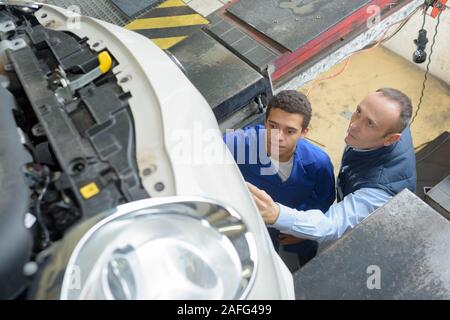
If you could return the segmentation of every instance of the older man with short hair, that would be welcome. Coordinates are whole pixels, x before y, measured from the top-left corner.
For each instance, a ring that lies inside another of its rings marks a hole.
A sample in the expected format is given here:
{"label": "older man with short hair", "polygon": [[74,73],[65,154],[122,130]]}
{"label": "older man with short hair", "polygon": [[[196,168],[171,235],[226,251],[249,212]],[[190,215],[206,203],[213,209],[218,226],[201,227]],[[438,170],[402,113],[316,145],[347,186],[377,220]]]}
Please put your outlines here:
{"label": "older man with short hair", "polygon": [[297,210],[277,203],[265,192],[250,184],[249,189],[266,224],[275,228],[286,234],[305,239],[313,239],[321,242],[338,239],[348,230],[353,228],[372,213],[405,188],[415,192],[416,180],[415,155],[410,131],[408,126],[411,118],[412,110],[411,101],[405,94],[398,90],[390,88],[383,88],[367,95],[357,107],[351,118],[345,139],[347,146],[344,152],[337,182],[337,191],[338,202],[330,207],[325,214],[319,210]]}

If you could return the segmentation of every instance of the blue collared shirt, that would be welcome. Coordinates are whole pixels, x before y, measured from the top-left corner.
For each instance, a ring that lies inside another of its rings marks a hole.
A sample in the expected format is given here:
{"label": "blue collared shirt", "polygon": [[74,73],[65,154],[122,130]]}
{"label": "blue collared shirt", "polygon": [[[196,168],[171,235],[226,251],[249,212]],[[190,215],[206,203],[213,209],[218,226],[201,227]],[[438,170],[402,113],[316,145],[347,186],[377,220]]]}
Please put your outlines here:
{"label": "blue collared shirt", "polygon": [[299,210],[318,209],[326,212],[335,199],[335,182],[332,163],[325,152],[304,139],[298,141],[294,155],[292,170],[289,178],[283,182],[279,175],[269,170],[272,165],[270,159],[267,155],[265,140],[265,128],[260,125],[253,127],[248,127],[224,136],[224,140],[234,157],[245,180],[268,193],[274,201]]}
{"label": "blue collared shirt", "polygon": [[320,242],[326,242],[338,239],[348,230],[353,228],[377,209],[390,200],[393,197],[385,191],[380,189],[370,188],[362,188],[348,195],[340,202],[331,206],[325,214],[319,210],[313,210],[301,211],[279,204],[280,208],[280,213],[273,227],[284,233],[303,238],[316,240]]}

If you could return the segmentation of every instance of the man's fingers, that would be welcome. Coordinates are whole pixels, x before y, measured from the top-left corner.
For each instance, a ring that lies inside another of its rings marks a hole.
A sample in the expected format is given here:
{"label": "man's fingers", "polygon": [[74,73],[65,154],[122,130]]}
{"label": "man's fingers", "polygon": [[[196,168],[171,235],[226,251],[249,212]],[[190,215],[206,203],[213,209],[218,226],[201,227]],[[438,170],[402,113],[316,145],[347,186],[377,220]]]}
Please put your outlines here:
{"label": "man's fingers", "polygon": [[253,185],[247,182],[247,185],[250,192],[255,200],[256,202],[256,199],[261,200],[263,199],[261,195],[261,190],[259,189]]}
{"label": "man's fingers", "polygon": [[265,207],[265,203],[261,200],[255,196],[253,196],[253,198],[259,210],[262,211]]}
{"label": "man's fingers", "polygon": [[246,182],[248,188],[251,193],[257,196],[257,195],[261,193],[261,190],[257,188],[257,187],[252,184],[248,182]]}
{"label": "man's fingers", "polygon": [[249,183],[247,183],[248,188],[254,200],[263,219],[266,224],[274,224],[279,215],[279,207],[272,199],[268,194],[260,190],[256,187]]}
{"label": "man's fingers", "polygon": [[263,201],[272,201],[272,198],[264,191],[259,189],[255,186],[250,183],[247,182],[247,185],[250,192],[256,197],[262,200]]}

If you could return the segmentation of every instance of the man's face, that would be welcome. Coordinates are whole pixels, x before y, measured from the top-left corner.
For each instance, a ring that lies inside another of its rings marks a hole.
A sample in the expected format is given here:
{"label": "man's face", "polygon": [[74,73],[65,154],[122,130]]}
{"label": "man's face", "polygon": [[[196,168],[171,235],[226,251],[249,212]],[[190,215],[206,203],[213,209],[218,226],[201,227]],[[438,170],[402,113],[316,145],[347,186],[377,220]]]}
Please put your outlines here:
{"label": "man's face", "polygon": [[289,113],[278,108],[272,108],[266,118],[265,127],[267,131],[267,150],[271,156],[278,156],[280,161],[284,162],[289,160],[295,150],[297,142],[306,135],[308,129],[302,129],[303,121],[303,116],[296,113]]}
{"label": "man's face", "polygon": [[400,109],[395,101],[389,99],[379,92],[375,92],[368,95],[357,107],[352,116],[345,139],[345,142],[351,147],[359,149],[367,149],[378,148],[383,146],[387,146],[397,141],[400,137],[400,133],[393,133],[398,125],[400,114]]}

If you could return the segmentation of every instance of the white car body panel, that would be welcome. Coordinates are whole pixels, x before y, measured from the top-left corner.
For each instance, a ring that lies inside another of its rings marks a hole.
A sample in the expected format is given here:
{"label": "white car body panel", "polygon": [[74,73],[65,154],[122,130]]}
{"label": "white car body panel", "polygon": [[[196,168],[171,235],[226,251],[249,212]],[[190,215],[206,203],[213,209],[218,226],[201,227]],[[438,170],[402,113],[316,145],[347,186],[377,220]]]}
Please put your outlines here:
{"label": "white car body panel", "polygon": [[[217,122],[210,107],[204,98],[169,57],[148,39],[136,33],[92,18],[75,16],[69,12],[57,7],[45,5],[35,14],[41,23],[51,29],[69,31],[81,37],[88,37],[91,48],[99,52],[106,48],[120,64],[112,69],[124,91],[130,91],[132,97],[129,101],[135,124],[137,161],[143,185],[151,197],[178,196],[200,196],[217,200],[230,206],[240,213],[257,242],[257,262],[256,279],[248,299],[294,299],[294,291],[292,275],[273,248],[267,229],[253,202],[238,168],[223,142]],[[205,150],[215,150],[219,156],[213,159],[205,159]],[[153,187],[161,181],[165,187],[160,193]],[[189,139],[193,146],[183,149]],[[151,168],[151,174],[144,175],[144,170]],[[203,142],[202,146],[196,148],[193,144]],[[179,150],[190,150],[187,155]],[[120,81],[127,77],[126,83]]]}

